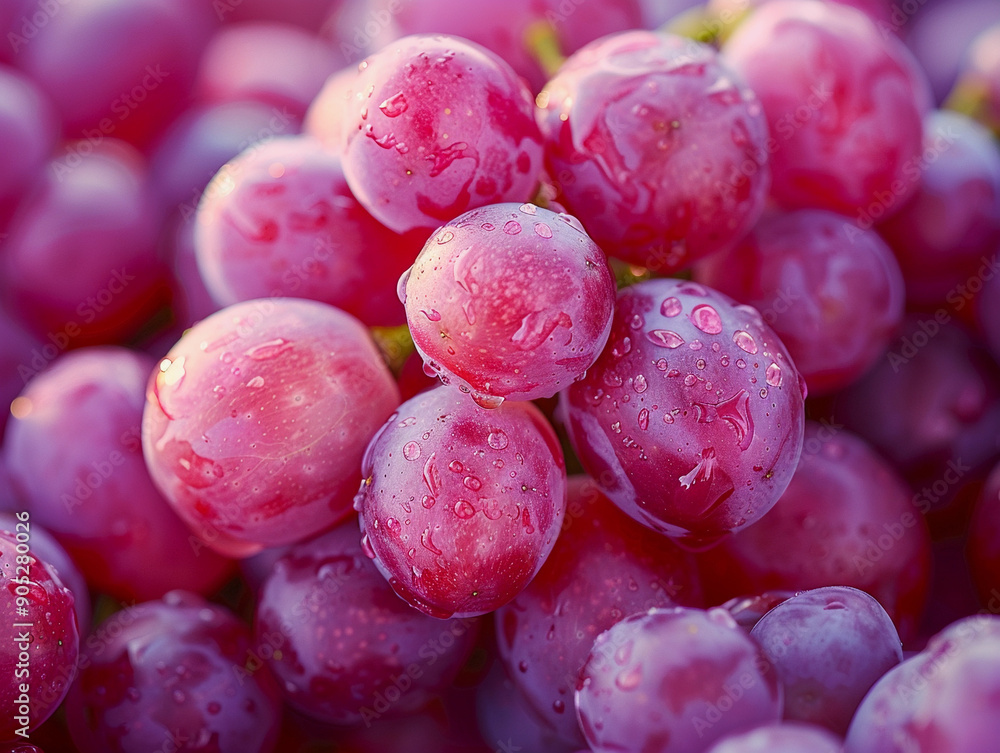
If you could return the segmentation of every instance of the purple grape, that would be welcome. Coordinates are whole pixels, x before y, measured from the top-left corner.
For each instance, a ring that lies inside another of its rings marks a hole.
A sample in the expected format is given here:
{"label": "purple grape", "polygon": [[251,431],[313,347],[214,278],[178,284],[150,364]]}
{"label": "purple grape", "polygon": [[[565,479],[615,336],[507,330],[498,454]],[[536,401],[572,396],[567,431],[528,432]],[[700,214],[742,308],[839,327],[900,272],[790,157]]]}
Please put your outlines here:
{"label": "purple grape", "polygon": [[364,445],[399,402],[398,390],[367,331],[355,318],[323,303],[296,299],[278,298],[240,303],[213,314],[190,329],[161,362],[148,387],[142,441],[148,467],[158,487],[203,543],[231,556],[247,556],[268,547],[292,543],[321,532],[348,517]]}
{"label": "purple grape", "polygon": [[899,211],[878,226],[878,231],[892,247],[901,265],[909,301],[915,305],[935,307],[945,300],[952,307],[965,306],[982,287],[984,274],[995,275],[986,260],[1000,248],[1000,150],[989,131],[964,115],[938,110],[925,119],[924,154],[919,188]]}
{"label": "purple grape", "polygon": [[603,38],[583,48],[569,59],[538,97],[538,118],[546,144],[546,168],[560,188],[560,199],[608,254],[664,273],[683,268],[695,259],[733,245],[755,223],[763,210],[769,179],[766,124],[756,97],[719,59],[714,49],[677,36],[634,31]]}
{"label": "purple grape", "polygon": [[231,573],[231,562],[192,545],[190,533],[154,486],[142,456],[140,429],[146,380],[155,363],[147,357],[118,347],[80,349],[66,354],[30,382],[15,404],[5,443],[5,461],[33,522],[45,527],[69,553],[92,587],[124,600],[154,599],[179,586],[209,594]]}
{"label": "purple grape", "polygon": [[1000,618],[994,615],[981,615],[957,621],[933,638],[924,651],[890,671],[868,693],[854,717],[845,742],[845,753],[939,753],[971,753],[993,749],[1000,730]]}
{"label": "purple grape", "polygon": [[759,646],[721,608],[707,611],[686,608],[656,609],[629,617],[596,638],[576,692],[577,709],[587,742],[596,753],[656,751],[660,753],[686,753],[704,750],[725,735],[779,720],[781,709],[781,689],[774,670],[760,654]]}
{"label": "purple grape", "polygon": [[801,448],[805,386],[781,342],[756,311],[697,283],[657,278],[620,291],[610,341],[595,366],[561,394],[560,414],[583,466],[615,504],[645,525],[693,544],[702,544],[757,521],[776,502],[792,476]]}
{"label": "purple grape", "polygon": [[578,677],[596,636],[627,616],[655,607],[670,607],[678,604],[701,605],[701,594],[697,574],[689,557],[665,538],[625,516],[600,491],[595,482],[585,477],[569,478],[567,512],[559,539],[542,569],[525,590],[496,613],[498,652],[513,682],[528,703],[564,741],[583,748],[585,742],[573,709],[573,693]]}
{"label": "purple grape", "polygon": [[826,394],[842,388],[857,380],[883,353],[903,318],[905,288],[898,264],[887,244],[873,230],[863,230],[836,214],[822,210],[803,210],[766,215],[733,251],[708,258],[696,268],[696,279],[758,309],[786,346],[812,394]]}
{"label": "purple grape", "polygon": [[751,731],[725,738],[708,749],[705,753],[842,753],[841,740],[822,728],[811,725],[794,722],[786,722],[759,727]]}
{"label": "purple grape", "polygon": [[807,421],[803,454],[790,484],[773,509],[758,523],[724,541],[719,547],[701,556],[703,583],[710,596],[718,601],[733,594],[753,594],[775,589],[796,590],[838,585],[851,586],[873,595],[890,614],[903,637],[912,639],[926,602],[930,565],[930,536],[910,490],[896,472],[861,439],[840,427]]}
{"label": "purple grape", "polygon": [[211,39],[202,56],[194,90],[201,100],[210,103],[251,100],[289,111],[299,120],[303,117],[311,101],[319,92],[328,76],[339,68],[341,58],[329,43],[302,29],[284,24],[269,22],[251,22],[222,27]]}
{"label": "purple grape", "polygon": [[150,156],[150,179],[163,204],[169,208],[177,208],[180,220],[189,223],[193,218],[205,187],[220,168],[246,148],[274,136],[298,133],[300,121],[290,110],[258,102],[237,101],[191,107],[176,120],[157,143]]}
{"label": "purple grape", "polygon": [[108,138],[95,147],[84,142],[65,145],[62,155],[54,157],[36,180],[9,227],[9,235],[0,251],[0,287],[21,322],[53,343],[61,351],[82,345],[116,343],[136,333],[140,326],[169,303],[167,270],[155,253],[159,209],[153,197],[141,155],[122,142]]}
{"label": "purple grape", "polygon": [[848,587],[830,586],[802,592],[776,606],[760,619],[749,634],[760,643],[766,657],[776,669],[784,690],[784,719],[807,722],[824,727],[839,735],[846,733],[850,720],[865,694],[879,678],[902,661],[902,645],[890,617],[874,598],[862,591]]}
{"label": "purple grape", "polygon": [[[339,158],[323,149],[319,142],[305,137],[284,137],[253,146],[223,167],[206,189],[196,216],[196,254],[205,282],[217,302],[224,306],[247,300],[285,295],[322,301],[346,311],[370,325],[394,326],[404,322],[404,314],[395,294],[395,282],[416,256],[422,239],[397,236],[374,220],[356,201],[347,186]],[[377,249],[378,264],[371,264],[372,249]]]}
{"label": "purple grape", "polygon": [[[493,751],[535,751],[547,753],[572,753],[580,746],[568,743],[541,721],[514,681],[509,678],[502,665],[497,662],[485,680],[476,690],[476,709],[480,735],[490,746]],[[570,703],[568,714],[574,713]]]}
{"label": "purple grape", "polygon": [[2,438],[10,413],[6,409],[22,390],[27,381],[59,354],[60,350],[55,343],[43,342],[27,331],[4,311],[0,309],[0,438]]}
{"label": "purple grape", "polygon": [[529,90],[504,61],[487,50],[455,36],[407,36],[362,62],[352,88],[354,93],[349,116],[343,120],[343,168],[348,183],[358,200],[378,220],[398,234],[418,229],[428,232],[470,209],[499,202],[528,200],[536,189],[542,158],[541,138],[533,117],[533,104]]}
{"label": "purple grape", "polygon": [[59,123],[51,104],[32,81],[13,69],[0,65],[0,152],[5,155],[3,164],[0,168],[0,200],[6,200],[11,198],[35,179],[41,172],[47,159],[55,146],[59,133]]}
{"label": "purple grape", "polygon": [[255,661],[250,631],[229,611],[184,591],[172,591],[161,599],[129,607],[110,616],[96,628],[81,655],[80,671],[66,701],[67,718],[73,741],[82,753],[146,753],[156,751],[235,753],[270,753],[275,747],[282,715],[277,685],[267,670]]}
{"label": "purple grape", "polygon": [[492,411],[483,410],[458,391],[441,385],[404,403],[369,444],[362,465],[363,480],[356,501],[369,554],[398,595],[419,610],[438,618],[475,616],[495,610],[519,594],[540,569],[555,542],[566,508],[566,477],[563,455],[553,430],[533,404],[508,402]]}
{"label": "purple grape", "polygon": [[453,681],[475,643],[479,624],[473,619],[441,621],[418,612],[399,599],[361,548],[356,521],[350,520],[327,534],[292,548],[277,564],[262,588],[256,614],[255,637],[261,652],[283,686],[288,703],[302,713],[330,724],[367,726],[384,716],[411,713],[424,705]]}
{"label": "purple grape", "polygon": [[149,143],[182,109],[188,98],[199,57],[212,28],[212,16],[204,3],[163,0],[78,0],[47,12],[36,2],[35,9],[45,22],[34,26],[33,37],[20,39],[17,62],[50,96],[62,117],[68,137],[83,137],[98,143],[110,136],[141,145]]}
{"label": "purple grape", "polygon": [[38,557],[31,545],[33,533],[32,521],[27,512],[17,513],[13,527],[0,529],[0,617],[3,627],[1,633],[0,668],[4,681],[0,686],[0,702],[5,710],[0,723],[0,740],[25,739],[55,711],[68,691],[76,667],[80,641],[73,596],[43,560]]}
{"label": "purple grape", "polygon": [[886,216],[897,209],[918,186],[911,173],[917,169],[921,153],[921,106],[926,86],[902,43],[891,34],[883,34],[868,16],[842,4],[813,0],[775,0],[758,7],[737,29],[723,47],[723,57],[760,97],[771,134],[772,197],[788,208],[822,208],[861,218]]}
{"label": "purple grape", "polygon": [[428,367],[446,384],[454,381],[482,407],[495,407],[505,399],[526,400],[553,396],[594,364],[608,340],[615,303],[615,283],[603,252],[591,241],[576,219],[528,204],[500,204],[471,210],[435,232],[401,280],[398,288],[414,343]]}
{"label": "purple grape", "polygon": [[979,496],[969,528],[967,548],[968,564],[982,603],[991,613],[1000,614],[1000,466],[996,466],[989,476]]}

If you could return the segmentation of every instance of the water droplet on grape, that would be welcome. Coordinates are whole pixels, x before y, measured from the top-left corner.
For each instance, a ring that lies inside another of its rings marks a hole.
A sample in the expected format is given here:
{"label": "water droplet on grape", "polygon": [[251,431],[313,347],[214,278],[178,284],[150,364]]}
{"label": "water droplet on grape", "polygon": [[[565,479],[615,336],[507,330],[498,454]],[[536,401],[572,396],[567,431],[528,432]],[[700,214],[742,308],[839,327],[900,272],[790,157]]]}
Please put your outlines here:
{"label": "water droplet on grape", "polygon": [[780,366],[777,364],[772,362],[765,371],[765,381],[771,386],[776,387],[780,387],[782,382],[782,374]]}
{"label": "water droplet on grape", "polygon": [[551,228],[546,224],[542,222],[539,222],[534,224],[534,231],[539,237],[547,239],[552,238],[553,234]]}
{"label": "water droplet on grape", "polygon": [[471,394],[473,401],[480,407],[488,410],[492,410],[500,407],[504,401],[504,397],[486,394],[474,390]]}
{"label": "water droplet on grape", "polygon": [[401,529],[401,523],[396,519],[391,517],[386,519],[385,524],[386,528],[393,534],[398,534]]}
{"label": "water droplet on grape", "polygon": [[450,463],[448,467],[451,472],[460,473],[465,469],[462,463],[456,460]]}
{"label": "water droplet on grape", "polygon": [[441,320],[441,315],[438,311],[434,309],[430,309],[429,311],[425,310],[421,310],[421,312],[428,320],[433,322],[437,322]]}
{"label": "water droplet on grape", "polygon": [[473,491],[478,491],[482,487],[482,483],[477,477],[473,476],[468,476],[464,478],[463,483],[465,487]]}
{"label": "water droplet on grape", "polygon": [[246,384],[247,387],[252,388],[259,388],[264,386],[265,383],[264,378],[258,375],[249,380]]}
{"label": "water droplet on grape", "polygon": [[502,450],[508,446],[508,438],[505,432],[500,429],[492,429],[488,436],[487,441],[490,447],[495,450]]}
{"label": "water droplet on grape", "polygon": [[510,220],[505,224],[503,228],[504,232],[510,235],[515,235],[519,234],[522,230],[521,224],[514,220]]}
{"label": "water droplet on grape", "polygon": [[529,203],[524,203],[519,208],[521,212],[530,215],[536,215],[537,211],[537,207],[533,204]]}
{"label": "water droplet on grape", "polygon": [[700,304],[693,309],[690,315],[690,320],[697,328],[706,333],[714,335],[719,334],[722,330],[722,323],[721,318],[715,308],[707,304]]}
{"label": "water droplet on grape", "polygon": [[662,315],[670,318],[675,317],[682,312],[682,305],[679,299],[675,297],[669,297],[662,302],[660,309]]}
{"label": "water droplet on grape", "polygon": [[403,455],[406,460],[411,461],[417,460],[420,456],[421,452],[419,444],[413,441],[412,441],[405,444],[403,448]]}
{"label": "water droplet on grape", "polygon": [[616,678],[615,683],[618,688],[627,692],[635,689],[640,684],[642,677],[641,665],[637,665],[629,670],[619,673]]}
{"label": "water droplet on grape", "polygon": [[400,92],[395,95],[383,101],[378,107],[387,117],[394,118],[406,112],[408,105],[404,93]]}
{"label": "water droplet on grape", "polygon": [[678,333],[668,330],[658,330],[649,331],[646,335],[648,340],[657,346],[671,349],[675,349],[683,345],[685,341]]}
{"label": "water droplet on grape", "polygon": [[445,230],[436,237],[436,242],[438,245],[442,245],[446,244],[451,241],[454,237],[454,233],[450,230]]}
{"label": "water droplet on grape", "polygon": [[733,336],[733,341],[740,349],[749,354],[755,354],[759,351],[757,345],[752,335],[745,331],[741,330],[737,330]]}
{"label": "water droplet on grape", "polygon": [[649,413],[648,409],[643,408],[638,415],[638,425],[641,430],[645,430],[648,428],[649,420]]}
{"label": "water droplet on grape", "polygon": [[475,513],[475,509],[469,501],[462,499],[460,499],[455,505],[454,509],[455,515],[461,519],[470,519]]}

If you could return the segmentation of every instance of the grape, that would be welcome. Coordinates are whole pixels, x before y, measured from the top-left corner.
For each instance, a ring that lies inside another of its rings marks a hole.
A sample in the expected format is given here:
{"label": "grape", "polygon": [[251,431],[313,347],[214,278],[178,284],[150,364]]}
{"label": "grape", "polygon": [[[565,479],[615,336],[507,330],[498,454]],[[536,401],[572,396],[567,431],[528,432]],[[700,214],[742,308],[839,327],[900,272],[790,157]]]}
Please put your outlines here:
{"label": "grape", "polygon": [[[519,689],[518,685],[509,678],[502,665],[497,663],[476,692],[476,707],[480,736],[489,743],[493,751],[527,751],[531,753],[571,753],[579,748],[565,741],[539,719],[534,710]],[[571,703],[568,713],[572,714],[573,708]]]}
{"label": "grape", "polygon": [[758,595],[743,597],[734,597],[720,606],[727,610],[740,627],[749,632],[766,613],[795,594],[791,591],[774,590],[776,591],[766,591]]}
{"label": "grape", "polygon": [[405,360],[399,374],[398,382],[402,398],[405,401],[440,384],[439,379],[428,376],[423,369],[423,361],[419,353],[414,351]]}
{"label": "grape", "polygon": [[861,230],[839,215],[822,210],[801,210],[767,215],[733,251],[706,259],[696,268],[696,279],[758,309],[783,341],[813,395],[834,392],[857,380],[883,353],[903,318],[904,286],[899,267],[889,248],[873,230]]}
{"label": "grape", "polygon": [[531,706],[564,740],[582,748],[585,743],[573,710],[572,694],[578,677],[596,636],[627,616],[654,607],[670,607],[679,603],[700,605],[700,587],[692,561],[670,541],[625,516],[599,490],[595,482],[585,477],[569,478],[567,512],[562,532],[545,565],[524,591],[496,613],[498,651],[510,677]]}
{"label": "grape", "polygon": [[209,103],[245,100],[254,100],[290,110],[298,120],[303,117],[311,101],[319,92],[328,75],[337,70],[341,59],[330,44],[303,30],[282,24],[263,22],[252,22],[224,27],[213,36],[203,54],[194,88],[200,99]]}
{"label": "grape", "polygon": [[982,603],[994,614],[1000,613],[1000,465],[992,471],[979,496],[969,530],[968,539],[968,563]]}
{"label": "grape", "polygon": [[141,156],[122,142],[105,138],[97,147],[83,149],[81,144],[69,144],[63,154],[54,158],[36,180],[9,228],[9,235],[0,253],[0,287],[21,322],[52,342],[60,351],[81,345],[114,343],[133,334],[169,301],[166,270],[155,253],[158,208],[152,196]]}
{"label": "grape", "polygon": [[17,743],[0,743],[0,753],[45,753],[41,749],[34,745]]}
{"label": "grape", "polygon": [[483,407],[494,407],[504,399],[527,400],[552,396],[593,365],[608,339],[614,307],[615,283],[602,251],[592,242],[575,219],[527,204],[502,204],[474,209],[436,231],[398,285],[414,343],[430,370],[437,372],[445,384],[455,381]]}
{"label": "grape", "polygon": [[19,41],[18,64],[47,92],[61,114],[67,137],[86,137],[93,147],[111,135],[135,144],[148,144],[184,107],[193,82],[200,53],[212,29],[212,19],[204,3],[163,0],[76,0],[47,13],[36,2],[34,17],[46,19],[41,25],[35,22],[30,40],[23,36]]}
{"label": "grape", "polygon": [[921,149],[921,105],[925,83],[915,77],[916,69],[903,44],[891,34],[883,34],[865,14],[843,5],[812,0],[775,0],[756,9],[723,46],[723,57],[760,97],[771,134],[772,197],[788,208],[821,207],[859,218],[887,215],[896,210],[917,187]]}
{"label": "grape", "polygon": [[[215,300],[223,306],[247,300],[286,295],[322,301],[338,307],[372,325],[396,326],[404,321],[404,313],[395,295],[395,281],[415,258],[422,239],[397,236],[374,220],[355,200],[345,182],[340,160],[311,138],[285,136],[252,146],[222,168],[209,185],[196,214],[196,254],[205,281]],[[372,249],[377,249],[377,264],[371,264]]]}
{"label": "grape", "polygon": [[[44,562],[48,569],[70,592],[73,597],[73,605],[80,637],[85,638],[90,629],[91,615],[90,595],[84,576],[66,551],[52,535],[38,524],[30,524],[30,546],[33,556]],[[16,512],[24,513],[24,510],[13,511],[9,513],[0,513],[0,530],[18,531]]]}
{"label": "grape", "polygon": [[342,121],[344,174],[358,201],[378,220],[399,234],[417,229],[428,232],[468,210],[491,203],[529,200],[537,185],[542,158],[541,138],[534,120],[530,91],[509,66],[490,51],[456,37],[418,35],[403,38],[362,62],[352,88],[355,93],[349,115]]}
{"label": "grape", "polygon": [[216,751],[220,753],[267,753],[274,750],[282,713],[276,684],[266,669],[253,662],[253,645],[248,629],[229,611],[184,591],[171,591],[160,600],[147,602],[116,612],[97,627],[82,654],[79,673],[66,701],[67,718],[73,741],[82,753],[146,753],[150,751]]}
{"label": "grape", "polygon": [[[836,3],[854,8],[863,12],[871,18],[883,33],[888,29],[892,29],[893,6],[890,0],[829,0]],[[772,0],[709,0],[707,7],[714,17],[720,17],[724,21],[731,23],[739,20],[739,17]]]}
{"label": "grape", "polygon": [[155,355],[162,355],[182,336],[183,332],[199,321],[218,311],[220,307],[213,299],[206,287],[198,266],[194,241],[195,229],[194,223],[176,221],[164,229],[166,254],[171,263],[174,279],[173,309],[175,322],[173,328],[162,335],[166,340],[166,346],[155,351]]}
{"label": "grape", "polygon": [[330,15],[339,5],[344,4],[344,0],[222,0],[215,8],[219,19],[227,23],[239,24],[243,22],[258,21],[276,22],[293,25],[314,32],[318,31]]}
{"label": "grape", "polygon": [[801,449],[805,387],[783,345],[755,310],[694,282],[655,278],[620,291],[611,336],[597,364],[561,394],[560,413],[581,463],[614,503],[645,525],[694,545],[702,545],[756,521],[770,509],[789,483]]}
{"label": "grape", "polygon": [[851,586],[873,595],[890,614],[903,637],[912,637],[926,600],[930,566],[930,541],[928,531],[909,489],[895,471],[861,439],[839,426],[806,422],[804,451],[790,484],[773,509],[758,523],[726,540],[717,549],[702,555],[703,584],[715,599],[735,594],[757,593],[771,589],[795,590],[837,585]]}
{"label": "grape", "polygon": [[791,722],[763,726],[749,732],[725,738],[706,751],[706,753],[842,753],[841,741],[830,733],[821,728],[801,723]]}
{"label": "grape", "polygon": [[923,512],[948,511],[961,485],[986,472],[999,453],[995,439],[1000,433],[1000,373],[995,362],[979,348],[943,308],[946,317],[911,316],[885,356],[863,379],[835,398],[832,416],[865,438],[897,466],[917,492],[915,503]]}
{"label": "grape", "polygon": [[0,309],[0,437],[1,439],[10,414],[6,409],[23,388],[26,382],[37,370],[42,368],[59,353],[53,343],[43,342],[24,329],[4,311]]}
{"label": "grape", "polygon": [[993,749],[1000,727],[1000,617],[980,615],[959,620],[932,639],[925,650],[888,673],[868,693],[854,717],[845,742],[845,753],[901,753],[905,751],[967,753]]}
{"label": "grape", "polygon": [[15,404],[5,444],[5,461],[33,522],[43,526],[65,547],[92,587],[127,600],[156,598],[179,586],[209,594],[229,575],[232,566],[222,558],[191,546],[189,532],[153,485],[141,453],[140,432],[145,383],[154,363],[151,359],[120,347],[78,349],[66,354],[30,382]]}
{"label": "grape", "polygon": [[[602,35],[638,27],[642,22],[641,3],[637,0],[591,0],[570,4],[557,0],[515,0],[501,4],[472,4],[450,0],[417,0],[396,4],[391,0],[368,0],[369,16],[389,15],[389,22],[375,40],[378,45],[387,45],[405,34],[444,33],[464,38],[479,44],[500,56],[528,81],[533,91],[540,91],[547,78],[548,54],[568,55]],[[556,49],[549,51],[549,43]]]}
{"label": "grape", "polygon": [[959,79],[949,99],[949,104],[952,108],[968,114],[995,133],[1000,133],[1000,57],[996,53],[1000,40],[1000,18],[995,23],[979,33],[970,45],[962,65]]}
{"label": "grape", "polygon": [[329,528],[350,515],[350,503],[364,444],[398,404],[398,391],[369,334],[356,319],[326,304],[296,299],[276,298],[240,303],[213,314],[188,331],[161,362],[148,387],[142,443],[151,476],[170,503],[206,545],[232,556],[247,556],[268,547],[292,543]]}
{"label": "grape", "polygon": [[243,150],[262,140],[283,134],[295,134],[299,129],[299,120],[290,110],[261,103],[237,101],[191,107],[177,119],[157,143],[150,157],[151,180],[163,204],[169,208],[179,207],[179,218],[187,224],[193,218],[204,189],[219,169]]}
{"label": "grape", "polygon": [[354,94],[353,88],[357,73],[356,68],[350,67],[329,76],[319,93],[315,97],[306,113],[303,125],[303,133],[312,136],[318,140],[327,148],[333,151],[338,151],[346,132],[345,123],[348,119]]}
{"label": "grape", "polygon": [[925,164],[917,191],[901,209],[877,228],[892,247],[902,267],[908,298],[913,304],[936,307],[943,299],[953,306],[956,301],[969,301],[981,285],[985,275],[996,274],[985,260],[1000,248],[1000,152],[989,131],[963,115],[939,110],[931,113],[924,122]]}
{"label": "grape", "polygon": [[362,465],[362,484],[355,503],[370,556],[396,592],[414,607],[436,618],[467,617],[491,612],[514,598],[538,572],[553,546],[566,510],[565,464],[556,436],[539,411],[532,404],[508,402],[491,411],[483,410],[458,391],[441,385],[404,403],[369,444]]}
{"label": "grape", "polygon": [[561,189],[560,199],[608,254],[662,272],[672,272],[709,253],[729,247],[754,225],[763,210],[769,179],[766,149],[767,127],[756,97],[719,59],[714,49],[677,36],[636,30],[596,40],[572,56],[540,94],[538,119],[545,139],[546,168]]}
{"label": "grape", "polygon": [[703,750],[725,735],[779,720],[781,707],[781,690],[774,670],[760,654],[758,645],[721,608],[707,611],[679,607],[671,609],[656,609],[626,618],[596,638],[576,692],[577,709],[588,744],[596,753],[655,751],[659,753],[686,753]]}
{"label": "grape", "polygon": [[20,512],[14,526],[0,530],[0,616],[3,624],[0,655],[0,672],[6,681],[0,685],[0,702],[5,710],[0,723],[0,739],[24,738],[55,712],[68,690],[76,667],[80,638],[75,616],[73,595],[31,548],[32,526],[28,515]]}
{"label": "grape", "polygon": [[351,519],[329,533],[293,548],[278,562],[263,585],[256,611],[255,634],[257,644],[284,689],[287,702],[301,712],[333,725],[369,724],[386,715],[401,715],[418,709],[452,682],[473,647],[478,627],[475,619],[440,621],[414,610],[397,597],[362,550],[356,522]]}
{"label": "grape", "polygon": [[9,200],[35,178],[42,169],[58,138],[59,124],[51,104],[33,82],[16,71],[0,64],[0,150],[5,156],[0,173],[0,201]]}
{"label": "grape", "polygon": [[862,591],[848,587],[832,586],[802,592],[776,606],[760,619],[749,634],[760,643],[767,658],[776,669],[784,690],[784,719],[808,722],[824,727],[839,735],[846,733],[850,720],[865,694],[878,679],[903,660],[901,642],[889,616],[874,598]]}

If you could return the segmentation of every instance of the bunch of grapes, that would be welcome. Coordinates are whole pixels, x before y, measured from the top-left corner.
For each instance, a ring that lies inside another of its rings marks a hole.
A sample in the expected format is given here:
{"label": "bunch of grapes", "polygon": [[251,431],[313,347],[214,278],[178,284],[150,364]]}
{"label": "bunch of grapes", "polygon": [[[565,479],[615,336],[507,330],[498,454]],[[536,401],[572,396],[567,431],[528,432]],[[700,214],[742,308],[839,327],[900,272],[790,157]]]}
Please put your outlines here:
{"label": "bunch of grapes", "polygon": [[515,753],[987,753],[1000,737],[1000,142],[1000,6],[991,0],[512,0],[502,4],[431,0],[2,0],[0,7],[0,654],[0,753]]}

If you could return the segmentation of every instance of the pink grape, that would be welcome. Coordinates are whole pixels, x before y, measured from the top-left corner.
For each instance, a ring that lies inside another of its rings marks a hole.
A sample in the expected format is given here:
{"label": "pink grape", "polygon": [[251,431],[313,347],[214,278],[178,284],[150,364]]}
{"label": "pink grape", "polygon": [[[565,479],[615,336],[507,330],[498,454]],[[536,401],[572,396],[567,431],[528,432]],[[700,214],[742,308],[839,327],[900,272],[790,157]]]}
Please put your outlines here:
{"label": "pink grape", "polygon": [[727,737],[708,749],[705,753],[842,753],[841,740],[826,730],[812,725],[795,722],[783,722],[779,724],[764,725],[748,732]]}
{"label": "pink grape", "polygon": [[497,640],[500,657],[511,679],[533,709],[567,742],[582,748],[585,742],[573,709],[573,691],[595,637],[625,617],[655,607],[670,607],[678,604],[701,605],[700,583],[691,559],[667,539],[630,519],[608,500],[593,481],[585,477],[571,477],[568,486],[567,514],[557,543],[542,569],[523,592],[496,612]]}
{"label": "pink grape", "polygon": [[779,720],[782,692],[775,671],[761,655],[757,643],[739,628],[726,611],[718,608],[707,611],[680,607],[671,609],[655,609],[626,618],[596,638],[576,692],[577,709],[587,742],[596,753],[656,751],[660,753],[685,753],[705,749],[725,735]]}
{"label": "pink grape", "polygon": [[4,162],[0,169],[0,201],[9,200],[34,180],[37,174],[41,172],[59,136],[60,125],[52,105],[35,83],[16,70],[0,65],[0,151],[5,155]]}
{"label": "pink grape", "polygon": [[80,643],[73,594],[31,548],[31,516],[21,511],[12,527],[0,530],[0,615],[3,621],[0,671],[7,680],[0,687],[0,700],[5,710],[0,723],[0,740],[24,739],[56,711],[68,690],[76,669]]}
{"label": "pink grape", "polygon": [[441,621],[420,613],[398,598],[362,550],[356,521],[350,519],[332,531],[292,548],[278,561],[262,587],[255,615],[255,641],[269,659],[268,664],[284,687],[287,702],[303,713],[330,724],[367,726],[384,716],[397,716],[417,711],[453,681],[474,645],[479,626],[475,619]]}
{"label": "pink grape", "polygon": [[788,208],[821,208],[860,218],[886,216],[897,210],[918,186],[922,130],[921,120],[926,87],[903,44],[893,34],[884,34],[864,13],[838,3],[815,0],[773,0],[754,10],[723,46],[723,57],[760,97],[771,135],[772,197]]}
{"label": "pink grape", "polygon": [[146,753],[150,751],[214,751],[218,753],[270,753],[274,750],[282,713],[277,685],[268,671],[252,661],[253,644],[248,628],[230,611],[185,591],[172,591],[159,600],[128,606],[99,624],[81,655],[80,671],[66,702],[67,721],[74,743],[81,753]]}
{"label": "pink grape", "polygon": [[595,478],[612,501],[634,518],[656,530],[699,546],[756,522],[773,506],[791,479],[801,450],[805,387],[784,346],[756,311],[697,283],[671,279],[653,279],[620,291],[611,336],[600,358],[584,379],[561,392],[560,416],[585,470]]}
{"label": "pink grape", "polygon": [[228,555],[244,557],[269,547],[292,543],[324,531],[348,517],[364,445],[399,402],[398,390],[368,333],[356,319],[326,304],[296,299],[278,298],[244,302],[217,312],[190,329],[160,363],[148,386],[142,441],[146,461],[155,483],[204,544]]}
{"label": "pink grape", "polygon": [[564,459],[554,432],[533,404],[509,402],[487,412],[458,391],[441,385],[404,403],[369,444],[362,465],[363,480],[355,503],[370,556],[398,595],[419,610],[438,618],[477,616],[495,610],[519,594],[540,569],[553,546],[566,510],[566,479]]}
{"label": "pink grape", "polygon": [[715,50],[679,36],[642,31],[633,31],[601,38],[571,56],[538,97],[538,117],[545,140],[546,168],[560,189],[560,199],[609,255],[665,273],[684,268],[697,258],[733,245],[761,216],[769,183],[766,122],[756,97],[730,69],[721,63]]}
{"label": "pink grape", "polygon": [[249,148],[221,168],[207,188],[196,214],[196,254],[206,284],[216,301],[223,306],[255,298],[290,296],[322,301],[360,318],[365,324],[388,326],[402,324],[405,316],[395,293],[395,282],[416,256],[423,238],[398,236],[378,223],[355,200],[346,183],[339,158],[326,150],[315,140],[299,136],[273,139]]}
{"label": "pink grape", "polygon": [[529,200],[537,186],[542,158],[541,138],[533,117],[531,93],[506,62],[484,48],[455,36],[407,36],[362,62],[352,88],[354,94],[349,113],[341,125],[344,174],[358,201],[378,220],[399,234],[417,229],[428,232],[471,208],[502,202]]}
{"label": "pink grape", "polygon": [[758,309],[785,345],[813,395],[832,393],[857,380],[882,355],[903,318],[905,293],[902,274],[891,250],[875,231],[860,229],[841,216],[822,210],[802,210],[766,215],[733,251],[708,258],[696,268],[696,279]]}
{"label": "pink grape", "polygon": [[779,604],[763,616],[749,634],[761,644],[765,655],[776,669],[784,690],[784,719],[814,723],[838,735],[845,734],[856,709],[871,686],[903,659],[901,643],[892,621],[877,600],[864,592],[849,587],[831,586],[804,591]]}
{"label": "pink grape", "polygon": [[702,577],[707,593],[716,600],[735,594],[757,593],[776,589],[792,591],[838,585],[849,586],[865,591],[879,600],[906,639],[912,638],[926,602],[931,559],[929,532],[911,491],[895,470],[860,438],[840,427],[806,422],[804,451],[791,482],[772,510],[755,525],[731,537],[715,549],[702,555]]}
{"label": "pink grape", "polygon": [[470,210],[435,232],[398,285],[415,345],[430,372],[436,372],[446,384],[454,382],[484,407],[494,407],[505,399],[526,400],[552,396],[592,367],[608,339],[614,307],[616,285],[603,253],[585,233],[576,219],[527,204],[499,204]]}
{"label": "pink grape", "polygon": [[5,462],[34,522],[47,528],[66,549],[91,586],[123,600],[154,599],[179,586],[207,594],[217,588],[233,569],[227,560],[192,545],[189,531],[153,484],[142,455],[140,432],[146,382],[155,362],[148,357],[119,347],[83,348],[63,355],[52,366],[30,381],[16,402],[4,447]]}

